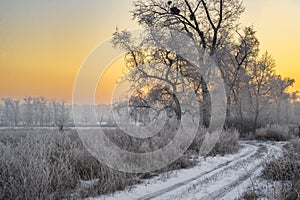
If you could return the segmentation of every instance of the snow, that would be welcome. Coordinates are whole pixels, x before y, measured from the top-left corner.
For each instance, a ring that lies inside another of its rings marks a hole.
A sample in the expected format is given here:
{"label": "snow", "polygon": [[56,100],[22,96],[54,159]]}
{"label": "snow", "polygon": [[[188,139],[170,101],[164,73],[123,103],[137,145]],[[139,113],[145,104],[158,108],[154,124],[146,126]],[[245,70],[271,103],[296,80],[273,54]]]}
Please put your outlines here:
{"label": "snow", "polygon": [[91,200],[111,200],[120,199],[124,200],[143,199],[206,199],[237,199],[250,185],[251,187],[253,177],[258,177],[262,169],[262,163],[267,159],[273,156],[281,155],[283,143],[263,143],[263,146],[267,147],[266,152],[260,152],[258,151],[262,144],[258,142],[242,142],[243,148],[236,154],[223,156],[211,157],[205,158],[207,159],[200,158],[198,165],[192,168],[173,171],[166,174],[162,174],[156,177],[146,180],[142,183],[113,194],[104,195],[94,198],[88,198]]}

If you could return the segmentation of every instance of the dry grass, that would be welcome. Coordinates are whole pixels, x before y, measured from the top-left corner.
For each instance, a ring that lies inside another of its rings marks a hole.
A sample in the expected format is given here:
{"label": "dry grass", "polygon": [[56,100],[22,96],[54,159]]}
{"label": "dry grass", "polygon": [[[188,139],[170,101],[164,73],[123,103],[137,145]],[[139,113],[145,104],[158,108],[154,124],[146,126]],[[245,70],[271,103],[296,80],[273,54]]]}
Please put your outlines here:
{"label": "dry grass", "polygon": [[[185,155],[170,165],[165,168],[149,174],[133,174],[116,171],[105,166],[90,155],[83,145],[76,131],[69,130],[62,132],[54,130],[35,130],[25,129],[23,130],[1,130],[0,139],[0,199],[43,199],[80,198],[114,192],[118,190],[122,190],[126,187],[138,183],[143,178],[148,178],[154,175],[176,169],[194,166],[196,162]],[[139,150],[140,144],[130,138],[126,138],[119,135],[119,131],[113,131],[109,130],[107,134],[111,134],[112,138],[121,145],[132,148],[131,150]],[[96,179],[95,183],[83,188],[80,186],[82,181],[88,181]],[[146,149],[158,148],[154,143],[159,141],[154,139]],[[169,131],[164,137],[171,136]],[[164,141],[157,144],[164,145]]]}
{"label": "dry grass", "polygon": [[67,198],[67,195],[73,191],[78,187],[81,180],[86,180],[99,179],[97,184],[103,186],[93,193],[100,194],[115,191],[128,185],[132,184],[137,175],[118,172],[107,167],[100,163],[87,152],[80,141],[76,133],[72,131],[62,133],[55,131],[35,131],[31,130],[26,131],[15,130],[11,131],[2,131],[0,142],[0,199],[54,199]]}
{"label": "dry grass", "polygon": [[[226,130],[218,130],[216,131],[221,131],[221,136],[220,138],[209,154],[210,155],[222,155],[236,153],[239,149],[240,148],[239,141],[239,132],[235,129],[228,129]],[[194,152],[199,153],[202,144],[205,136],[206,130],[201,130],[196,137],[193,142],[189,149],[190,151]]]}
{"label": "dry grass", "polygon": [[[91,156],[82,143],[76,131],[72,130],[61,132],[54,130],[47,129],[43,130],[28,129],[18,130],[1,130],[0,139],[0,199],[56,199],[69,198],[76,199],[108,193],[112,193],[118,190],[122,190],[126,187],[140,182],[142,179],[151,177],[161,173],[168,174],[171,170],[194,167],[197,162],[193,154],[199,150],[203,138],[201,132],[197,137],[187,153],[181,157],[175,162],[164,168],[151,173],[133,174],[116,171],[107,167]],[[110,129],[106,130],[106,134],[111,140],[122,148],[134,152],[144,152],[153,151],[162,147],[170,142],[176,132],[177,125],[166,124],[163,130],[152,138],[141,139],[139,140],[121,133],[118,129]],[[238,131],[225,131],[214,148],[212,154],[221,154],[232,153],[238,150],[239,146],[238,141]],[[92,184],[83,187],[81,182],[94,180]]]}
{"label": "dry grass", "polygon": [[285,151],[284,155],[277,159],[273,159],[265,165],[262,175],[265,179],[273,181],[280,181],[280,194],[282,199],[293,199],[300,198],[300,150],[300,141],[298,137],[297,139],[293,139],[290,143],[285,146],[286,151]]}
{"label": "dry grass", "polygon": [[263,176],[265,179],[277,181],[289,181],[296,180],[300,178],[300,165],[299,160],[298,160],[293,157],[295,156],[285,152],[284,156],[281,157],[277,159],[274,159],[267,163],[264,168],[263,172]]}
{"label": "dry grass", "polygon": [[262,177],[266,183],[264,187],[255,188],[244,193],[242,199],[260,199],[289,200],[293,200],[300,199],[300,161],[300,139],[292,139],[285,147],[285,152],[281,157],[277,158],[273,158],[265,163],[261,178]]}
{"label": "dry grass", "polygon": [[240,148],[239,141],[239,133],[238,131],[234,129],[230,129],[230,130],[223,131],[220,139],[217,143],[212,150],[213,151],[209,154],[222,154],[220,155],[236,153],[239,149]]}
{"label": "dry grass", "polygon": [[289,135],[289,131],[288,127],[284,127],[277,125],[273,125],[271,126],[266,126],[268,127],[258,129],[254,134],[251,139],[257,140],[268,141],[286,141],[290,140],[293,137],[290,133]]}

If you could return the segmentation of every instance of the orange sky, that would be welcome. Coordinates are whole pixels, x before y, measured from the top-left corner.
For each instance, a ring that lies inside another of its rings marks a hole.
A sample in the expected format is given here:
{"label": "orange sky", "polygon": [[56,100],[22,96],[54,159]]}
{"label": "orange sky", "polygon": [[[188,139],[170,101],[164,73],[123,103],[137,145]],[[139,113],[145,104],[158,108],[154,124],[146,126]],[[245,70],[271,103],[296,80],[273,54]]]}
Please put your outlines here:
{"label": "orange sky", "polygon": [[271,53],[275,60],[277,65],[277,73],[283,76],[295,78],[296,82],[294,86],[290,91],[295,91],[300,90],[300,25],[300,0],[243,0],[246,7],[246,11],[241,20],[242,24],[247,25],[253,25],[257,31],[257,35],[261,44],[261,51],[263,52],[267,50]]}
{"label": "orange sky", "polygon": [[[0,97],[22,98],[26,96],[44,96],[51,99],[65,100],[70,101],[72,97],[73,84],[80,66],[89,54],[97,45],[111,36],[117,25],[122,29],[132,29],[138,27],[131,19],[130,12],[132,0],[88,0],[84,1],[78,0],[54,0],[50,1],[42,0],[38,1],[32,0],[23,1],[19,0],[0,1]],[[300,38],[300,12],[300,1],[296,0],[243,0],[247,8],[241,20],[242,24],[255,26],[261,45],[262,51],[268,50],[276,60],[278,73],[297,79],[293,90],[300,90]],[[108,88],[102,98],[107,101]],[[109,81],[110,77],[106,77],[105,82]],[[113,73],[116,80],[117,73]],[[101,92],[97,95],[102,96]]]}

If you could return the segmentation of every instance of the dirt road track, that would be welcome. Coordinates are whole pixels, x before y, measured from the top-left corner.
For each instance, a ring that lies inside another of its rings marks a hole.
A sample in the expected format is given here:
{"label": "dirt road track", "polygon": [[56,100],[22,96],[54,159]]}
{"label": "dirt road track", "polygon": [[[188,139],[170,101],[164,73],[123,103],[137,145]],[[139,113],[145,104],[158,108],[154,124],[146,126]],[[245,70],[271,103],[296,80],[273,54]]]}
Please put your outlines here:
{"label": "dirt road track", "polygon": [[121,191],[114,194],[101,196],[93,199],[98,200],[113,200],[117,199],[128,200],[195,200],[225,199],[223,200],[237,199],[242,191],[242,188],[248,187],[251,183],[252,179],[260,174],[264,162],[273,156],[277,156],[281,154],[283,144],[279,143],[248,141],[241,142],[243,147],[237,154],[231,155],[212,157],[208,157],[206,161],[202,160],[196,167],[172,172],[171,177],[165,179],[161,176],[155,177],[131,188],[125,191]]}
{"label": "dirt road track", "polygon": [[202,199],[206,200],[213,199],[231,199],[231,197],[227,195],[231,191],[253,176],[261,171],[262,165],[266,159],[281,153],[281,148],[274,144],[268,143],[248,142],[244,142],[243,145],[248,147],[248,150],[237,158],[219,165],[208,171],[198,175],[190,179],[173,185],[167,188],[164,188],[159,191],[145,195],[144,197],[138,198],[139,200],[162,199]]}

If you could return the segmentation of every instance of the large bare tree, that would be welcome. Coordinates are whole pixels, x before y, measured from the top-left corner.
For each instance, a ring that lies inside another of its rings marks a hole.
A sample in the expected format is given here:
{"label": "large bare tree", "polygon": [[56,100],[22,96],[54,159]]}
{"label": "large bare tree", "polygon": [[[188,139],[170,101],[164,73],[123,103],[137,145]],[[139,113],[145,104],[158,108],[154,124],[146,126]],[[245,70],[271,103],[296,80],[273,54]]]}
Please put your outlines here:
{"label": "large bare tree", "polygon": [[244,7],[241,0],[179,0],[175,1],[153,0],[136,0],[134,2],[133,18],[137,20],[139,24],[143,25],[147,28],[159,28],[166,27],[182,31],[188,34],[203,48],[209,51],[212,56],[218,48],[225,44],[227,39],[231,37],[232,32],[235,28],[241,15],[244,11]]}
{"label": "large bare tree", "polygon": [[[134,1],[133,18],[141,25],[147,29],[167,29],[174,30],[186,34],[193,39],[198,46],[206,51],[210,56],[214,57],[217,51],[230,43],[233,36],[238,25],[238,20],[244,9],[241,0],[206,0],[192,1],[184,0],[172,1],[150,0],[143,1],[138,0]],[[165,73],[161,73],[162,68],[158,69],[158,73],[149,74],[140,69],[136,70],[134,75],[135,79],[133,81],[137,81],[137,75],[141,78],[149,75],[153,78],[162,79],[173,86],[173,91],[177,91],[174,85],[174,79],[171,82],[165,74],[170,74],[170,70],[177,70],[181,76],[188,78],[192,85],[202,104],[201,109],[202,117],[204,126],[208,126],[210,121],[210,97],[208,85],[201,74],[192,68],[201,66],[194,66],[186,60],[182,59],[179,55],[172,55],[169,51],[160,49],[149,54],[149,52],[145,53],[136,51],[130,44],[130,34],[123,32],[116,32],[114,35],[114,42],[115,46],[121,46],[129,52],[126,60],[129,65],[133,66],[137,69],[139,65],[143,64],[151,59],[156,63],[160,62],[169,67],[164,69]],[[175,82],[178,83],[178,79]]]}

